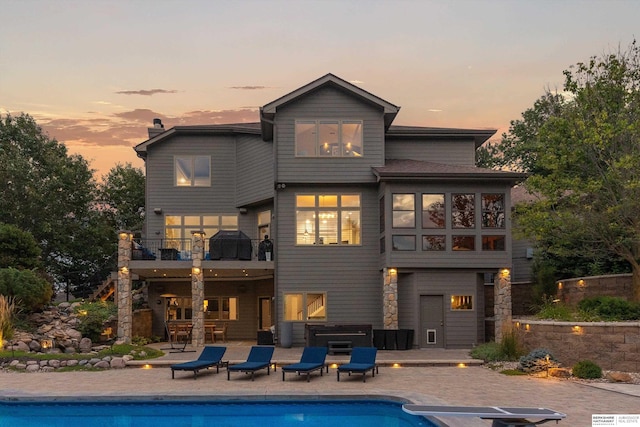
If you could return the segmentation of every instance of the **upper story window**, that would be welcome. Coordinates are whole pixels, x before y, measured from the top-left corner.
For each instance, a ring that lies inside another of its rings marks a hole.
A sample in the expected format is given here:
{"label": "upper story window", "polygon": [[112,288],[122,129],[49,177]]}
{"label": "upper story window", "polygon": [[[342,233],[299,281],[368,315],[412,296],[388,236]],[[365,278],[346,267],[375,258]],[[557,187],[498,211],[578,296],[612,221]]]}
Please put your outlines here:
{"label": "upper story window", "polygon": [[422,194],[422,228],[445,228],[445,198],[444,194]]}
{"label": "upper story window", "polygon": [[392,208],[393,213],[392,228],[415,228],[415,194],[393,194]]}
{"label": "upper story window", "polygon": [[298,194],[296,198],[296,244],[301,245],[328,244],[357,245],[361,244],[361,203],[359,194]]}
{"label": "upper story window", "polygon": [[170,247],[175,247],[181,245],[181,241],[189,245],[191,240],[193,231],[205,231],[205,249],[208,250],[209,238],[221,230],[238,230],[238,220],[237,215],[211,215],[169,215],[165,216],[165,245],[174,245]]}
{"label": "upper story window", "polygon": [[363,154],[363,131],[362,133],[363,122],[356,120],[297,120],[295,126],[295,155],[298,157],[361,157]]}
{"label": "upper story window", "polygon": [[452,194],[452,228],[475,228],[475,194]]}
{"label": "upper story window", "polygon": [[505,211],[504,194],[481,194],[482,206],[482,228],[505,228]]}
{"label": "upper story window", "polygon": [[211,182],[211,177],[210,156],[177,156],[174,158],[175,184],[177,186],[189,186],[193,187],[210,186]]}

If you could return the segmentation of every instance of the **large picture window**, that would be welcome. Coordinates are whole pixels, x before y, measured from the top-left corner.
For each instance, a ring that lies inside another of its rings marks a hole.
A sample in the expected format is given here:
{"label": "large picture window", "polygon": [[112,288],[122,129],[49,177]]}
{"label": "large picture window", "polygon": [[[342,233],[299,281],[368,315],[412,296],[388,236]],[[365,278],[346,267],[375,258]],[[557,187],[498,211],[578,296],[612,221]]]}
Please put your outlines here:
{"label": "large picture window", "polygon": [[184,250],[185,246],[189,249],[193,231],[205,231],[205,250],[208,250],[209,238],[221,230],[238,230],[238,220],[237,215],[217,215],[211,214],[209,215],[165,215],[165,238],[164,247],[171,247],[180,250]]}
{"label": "large picture window", "polygon": [[392,207],[393,214],[392,227],[395,228],[415,228],[415,194],[393,194]]}
{"label": "large picture window", "polygon": [[175,186],[189,186],[193,187],[200,186],[210,186],[211,182],[211,177],[210,156],[176,156],[174,159],[174,164]]}
{"label": "large picture window", "polygon": [[363,123],[357,120],[297,120],[295,126],[296,137],[295,148],[295,155],[298,157],[361,157],[363,153],[362,129]]}
{"label": "large picture window", "polygon": [[296,244],[301,245],[327,244],[348,245],[359,245],[361,241],[361,203],[359,194],[298,194],[296,198]]}
{"label": "large picture window", "polygon": [[290,321],[319,321],[326,320],[326,293],[310,293],[293,293],[284,295],[284,319]]}

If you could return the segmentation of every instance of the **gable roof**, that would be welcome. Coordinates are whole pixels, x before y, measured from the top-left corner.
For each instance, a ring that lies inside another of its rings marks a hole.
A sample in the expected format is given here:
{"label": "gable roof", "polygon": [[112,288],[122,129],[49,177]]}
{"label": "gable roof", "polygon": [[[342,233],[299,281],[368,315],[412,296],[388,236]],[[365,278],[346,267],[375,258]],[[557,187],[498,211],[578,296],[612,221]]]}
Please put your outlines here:
{"label": "gable roof", "polygon": [[260,108],[260,115],[263,138],[265,141],[272,140],[273,136],[273,122],[277,109],[294,101],[302,96],[306,95],[324,86],[334,86],[359,98],[364,101],[382,108],[384,116],[385,130],[389,127],[395,118],[401,108],[384,100],[330,73],[324,76],[309,83],[267,104]]}
{"label": "gable roof", "polygon": [[446,164],[406,159],[389,159],[385,161],[385,166],[373,167],[372,170],[378,181],[403,180],[429,180],[433,179],[442,180],[458,180],[479,179],[505,181],[515,183],[523,180],[528,176],[525,174],[506,171],[501,171],[470,166]]}
{"label": "gable roof", "polygon": [[226,124],[206,125],[176,126],[153,137],[135,146],[134,149],[140,158],[146,158],[147,150],[148,146],[176,135],[183,134],[206,134],[210,135],[215,134],[221,135],[244,134],[260,134],[260,123],[255,122],[251,123]]}

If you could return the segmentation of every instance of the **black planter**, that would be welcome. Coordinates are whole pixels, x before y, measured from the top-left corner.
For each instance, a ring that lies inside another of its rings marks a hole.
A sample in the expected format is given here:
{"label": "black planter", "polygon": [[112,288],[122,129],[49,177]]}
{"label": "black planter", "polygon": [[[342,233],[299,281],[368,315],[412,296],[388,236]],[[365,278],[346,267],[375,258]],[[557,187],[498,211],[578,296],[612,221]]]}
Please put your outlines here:
{"label": "black planter", "polygon": [[384,330],[379,329],[375,329],[374,331],[373,329],[373,344],[377,349],[381,350],[385,349],[385,339]]}
{"label": "black planter", "polygon": [[414,330],[408,329],[399,329],[397,332],[396,344],[398,350],[410,350],[413,346]]}

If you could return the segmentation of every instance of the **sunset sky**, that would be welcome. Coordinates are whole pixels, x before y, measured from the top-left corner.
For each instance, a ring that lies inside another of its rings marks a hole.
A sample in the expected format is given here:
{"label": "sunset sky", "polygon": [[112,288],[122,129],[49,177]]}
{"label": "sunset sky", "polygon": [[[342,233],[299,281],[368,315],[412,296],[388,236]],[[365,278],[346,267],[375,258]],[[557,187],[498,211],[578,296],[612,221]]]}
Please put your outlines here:
{"label": "sunset sky", "polygon": [[65,143],[71,153],[82,154],[101,177],[118,162],[144,167],[131,147],[145,140],[153,118],[161,118],[166,129],[176,125],[230,123],[258,121],[258,107],[330,72],[402,108],[394,124],[426,126],[498,129],[497,137],[548,88],[562,88],[563,70],[592,56],[624,49],[640,34],[640,0],[436,1],[420,0],[273,0],[181,0],[95,0],[73,1],[51,0],[0,0],[0,115],[28,113],[54,138]]}

